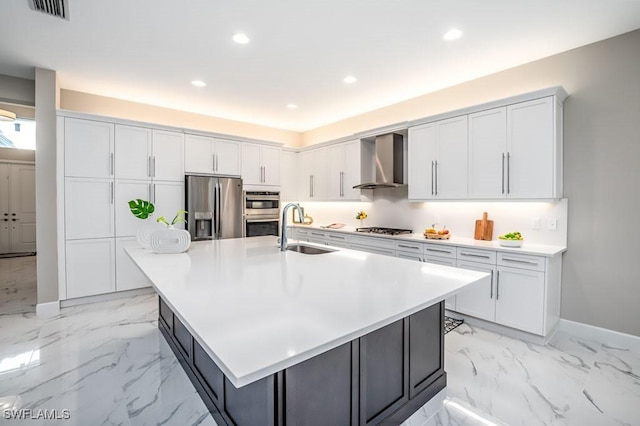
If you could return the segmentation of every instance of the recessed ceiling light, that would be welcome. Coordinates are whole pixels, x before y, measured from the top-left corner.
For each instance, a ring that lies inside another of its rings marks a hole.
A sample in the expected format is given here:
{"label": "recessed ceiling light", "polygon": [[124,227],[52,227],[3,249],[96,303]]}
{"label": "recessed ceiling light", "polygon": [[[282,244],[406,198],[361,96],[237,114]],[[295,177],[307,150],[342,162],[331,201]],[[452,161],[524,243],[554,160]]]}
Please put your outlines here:
{"label": "recessed ceiling light", "polygon": [[247,44],[251,41],[250,40],[247,35],[246,35],[242,33],[238,33],[233,36],[233,40],[237,43],[242,44]]}
{"label": "recessed ceiling light", "polygon": [[357,82],[357,78],[351,75],[346,77],[345,77],[343,81],[348,84],[352,84],[356,82]]}
{"label": "recessed ceiling light", "polygon": [[200,80],[194,80],[190,83],[194,86],[199,87],[205,87],[206,85],[206,83]]}
{"label": "recessed ceiling light", "polygon": [[299,107],[295,104],[291,103],[287,105],[287,108],[290,109],[296,109]]}
{"label": "recessed ceiling light", "polygon": [[464,33],[460,30],[456,28],[452,28],[443,35],[443,38],[446,40],[451,41],[459,39],[463,34]]}

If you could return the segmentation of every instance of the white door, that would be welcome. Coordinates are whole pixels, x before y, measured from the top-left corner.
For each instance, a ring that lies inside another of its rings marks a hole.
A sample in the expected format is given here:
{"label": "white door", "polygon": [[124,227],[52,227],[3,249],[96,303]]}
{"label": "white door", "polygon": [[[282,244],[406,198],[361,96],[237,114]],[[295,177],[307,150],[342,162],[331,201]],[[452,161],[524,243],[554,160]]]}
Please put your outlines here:
{"label": "white door", "polygon": [[66,241],[66,277],[67,295],[69,299],[113,292],[115,291],[115,241],[112,237],[86,240]]}
{"label": "white door", "polygon": [[506,165],[502,155],[506,155],[507,135],[506,108],[502,107],[469,115],[469,174],[468,178],[469,192],[469,198],[476,199],[489,199],[504,198],[506,194],[504,173]]}
{"label": "white door", "polygon": [[114,153],[114,125],[110,123],[70,118],[65,118],[64,124],[65,144],[65,176],[76,177],[83,177],[106,178],[113,177],[115,164]]}
{"label": "white door", "polygon": [[246,144],[242,144],[242,174],[243,184],[248,185],[258,185],[262,184],[262,170],[260,160],[260,148],[258,145]]}
{"label": "white door", "polygon": [[322,201],[327,200],[328,192],[328,152],[327,148],[321,148],[313,151],[313,184],[312,201]]}
{"label": "white door", "polygon": [[[129,201],[139,199],[152,201],[152,186],[151,181],[123,180],[117,179],[115,183],[115,229],[117,237],[135,236],[139,228],[142,224],[142,219],[137,218],[130,212]],[[158,217],[158,213],[154,213],[154,217]]]}
{"label": "white door", "polygon": [[556,158],[555,148],[553,98],[549,97],[513,105],[507,107],[508,141],[508,157],[507,168],[508,172],[507,187],[508,197],[515,198],[550,198],[555,196],[554,185],[554,174]]}
{"label": "white door", "polygon": [[359,189],[355,189],[352,187],[361,183],[361,144],[359,140],[344,143],[343,197],[343,199],[350,200],[359,201],[361,193]]}
{"label": "white door", "polygon": [[298,154],[298,173],[299,175],[297,181],[298,189],[297,193],[299,201],[307,201],[311,200],[313,180],[313,164],[314,156],[313,151],[306,151]]}
{"label": "white door", "polygon": [[263,177],[263,184],[268,185],[280,185],[280,155],[281,151],[279,148],[264,146],[261,149],[261,162]]}
{"label": "white door", "polygon": [[345,167],[344,166],[344,146],[340,144],[330,146],[327,150],[328,162],[327,191],[329,200],[343,200],[343,175]]}
{"label": "white door", "polygon": [[214,173],[214,167],[213,144],[213,138],[191,135],[185,135],[184,144],[184,153],[185,164],[184,166],[185,172],[194,173]]}
{"label": "white door", "polygon": [[151,163],[152,169],[152,176],[154,180],[173,181],[184,181],[184,135],[181,133],[157,130],[153,130],[152,137],[152,159]]}
{"label": "white door", "polygon": [[240,144],[237,142],[219,139],[215,139],[215,173],[218,174],[228,176],[241,176],[241,163]]}
{"label": "white door", "polygon": [[149,180],[151,176],[151,130],[146,128],[120,125],[115,125],[115,175],[117,178],[128,179]]}
{"label": "white door", "polygon": [[10,217],[9,194],[9,190],[10,168],[8,163],[0,163],[0,253],[10,253],[10,229],[11,225]]}
{"label": "white door", "polygon": [[134,263],[124,250],[124,248],[131,247],[139,247],[139,245],[136,238],[116,238],[115,246],[116,285],[116,290],[119,291],[128,290],[147,287],[151,286],[151,282],[146,277]]}
{"label": "white door", "polygon": [[435,168],[434,173],[436,177],[435,188],[435,192],[436,198],[443,199],[463,199],[467,198],[467,175],[468,171],[467,162],[468,149],[467,148],[468,133],[467,122],[467,115],[437,122],[437,148]]}
{"label": "white door", "polygon": [[89,238],[114,237],[114,181],[107,179],[97,179],[65,178],[65,224],[67,240]]}
{"label": "white door", "polygon": [[9,190],[10,198],[9,204],[10,208],[9,216],[10,230],[10,252],[15,253],[36,252],[36,227],[35,166],[28,164],[10,164],[10,186]]}
{"label": "white door", "polygon": [[456,311],[465,314],[493,322],[495,318],[495,291],[494,280],[496,268],[495,266],[480,263],[457,260],[457,267],[460,268],[489,273],[491,276],[487,278],[468,286],[456,295]]}
{"label": "white door", "polygon": [[544,296],[544,272],[505,267],[498,267],[496,289],[496,302],[495,321],[500,324],[540,335],[544,335],[543,324]]}
{"label": "white door", "polygon": [[435,182],[433,179],[435,170],[436,148],[437,135],[436,130],[436,126],[433,122],[425,125],[409,128],[408,139],[408,199],[417,200],[431,199],[435,197]]}
{"label": "white door", "polygon": [[[153,200],[156,210],[154,217],[156,218],[163,216],[170,222],[172,221],[178,211],[179,210],[185,210],[184,183],[182,182],[153,182]],[[185,222],[181,222],[175,225],[176,228],[181,229],[185,228]]]}

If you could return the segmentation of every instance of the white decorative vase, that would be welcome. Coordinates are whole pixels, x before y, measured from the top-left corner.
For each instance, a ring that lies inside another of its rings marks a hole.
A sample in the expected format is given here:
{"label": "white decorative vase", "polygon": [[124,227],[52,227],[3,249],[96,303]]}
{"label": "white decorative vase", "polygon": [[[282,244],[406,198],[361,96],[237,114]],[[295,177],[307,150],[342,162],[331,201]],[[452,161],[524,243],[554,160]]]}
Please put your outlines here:
{"label": "white decorative vase", "polygon": [[151,215],[148,219],[144,219],[138,228],[136,235],[137,240],[141,247],[145,248],[149,248],[152,234],[158,230],[164,229],[163,225],[156,222],[154,218]]}
{"label": "white decorative vase", "polygon": [[151,234],[150,247],[155,253],[164,254],[170,254],[183,253],[190,247],[191,237],[189,231],[173,228],[173,226],[168,226],[170,227],[161,230],[157,230]]}

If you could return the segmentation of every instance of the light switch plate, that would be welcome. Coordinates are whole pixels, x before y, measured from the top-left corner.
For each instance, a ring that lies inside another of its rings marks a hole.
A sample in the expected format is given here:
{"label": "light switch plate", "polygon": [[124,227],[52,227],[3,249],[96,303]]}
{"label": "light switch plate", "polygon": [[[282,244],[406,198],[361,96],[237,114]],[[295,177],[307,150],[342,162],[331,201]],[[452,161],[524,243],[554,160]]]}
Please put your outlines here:
{"label": "light switch plate", "polygon": [[548,218],[548,229],[551,231],[556,231],[557,229],[557,218],[556,218],[550,217],[552,218]]}

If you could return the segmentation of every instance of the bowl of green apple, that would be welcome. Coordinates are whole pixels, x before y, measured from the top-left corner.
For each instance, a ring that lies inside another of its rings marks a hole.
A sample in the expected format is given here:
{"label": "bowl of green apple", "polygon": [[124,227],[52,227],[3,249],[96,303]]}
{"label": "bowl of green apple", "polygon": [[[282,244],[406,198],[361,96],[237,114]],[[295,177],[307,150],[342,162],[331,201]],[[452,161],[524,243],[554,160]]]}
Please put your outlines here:
{"label": "bowl of green apple", "polygon": [[500,245],[506,247],[521,247],[524,241],[523,236],[517,231],[512,232],[502,235],[498,236],[498,240]]}

